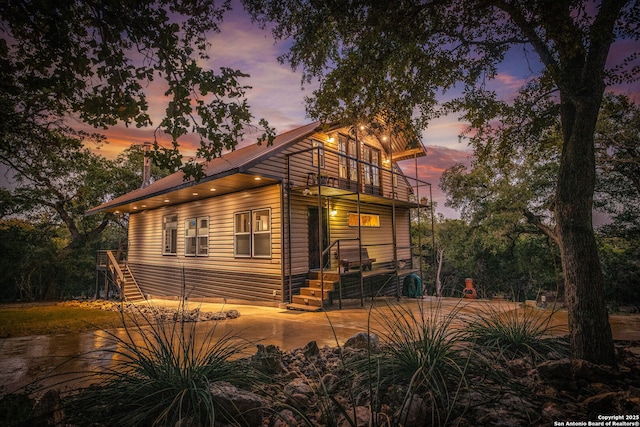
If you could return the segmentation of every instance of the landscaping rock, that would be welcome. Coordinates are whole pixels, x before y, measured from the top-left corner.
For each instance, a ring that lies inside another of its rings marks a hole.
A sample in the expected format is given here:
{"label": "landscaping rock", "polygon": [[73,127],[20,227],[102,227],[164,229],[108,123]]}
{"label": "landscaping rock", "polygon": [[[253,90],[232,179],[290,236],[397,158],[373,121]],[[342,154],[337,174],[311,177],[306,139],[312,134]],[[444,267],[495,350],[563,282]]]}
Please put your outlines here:
{"label": "landscaping rock", "polygon": [[60,393],[56,390],[48,390],[42,397],[35,406],[33,410],[34,417],[32,420],[32,427],[39,427],[58,426],[63,425],[64,418],[64,414],[60,397]]}
{"label": "landscaping rock", "polygon": [[258,343],[256,354],[251,359],[250,364],[261,372],[269,374],[277,374],[285,371],[283,364],[283,358],[282,351],[277,346],[271,345],[265,346]]}
{"label": "landscaping rock", "polygon": [[126,302],[119,302],[99,300],[87,301],[82,301],[72,300],[60,304],[89,308],[98,309],[105,311],[113,311],[136,315],[141,315],[148,319],[155,319],[161,321],[179,322],[177,321],[192,322],[214,321],[239,318],[240,314],[239,311],[234,309],[226,311],[210,312],[203,312],[200,307],[195,308],[190,310],[178,308],[171,308],[155,306],[151,306],[143,304],[134,304]]}
{"label": "landscaping rock", "polygon": [[378,336],[374,333],[368,334],[365,332],[359,332],[351,337],[345,342],[344,346],[345,348],[360,349],[369,349],[373,352],[378,352],[380,349],[380,341]]}
{"label": "landscaping rock", "polygon": [[258,426],[262,425],[263,417],[263,410],[266,406],[266,401],[261,397],[253,393],[239,389],[227,382],[216,382],[211,384],[210,391],[216,404],[220,407],[219,413],[222,419],[230,423],[251,426]]}
{"label": "landscaping rock", "polygon": [[338,416],[337,422],[337,426],[342,427],[367,427],[371,425],[371,413],[369,408],[362,406],[357,406],[355,409],[355,415],[354,413],[354,409],[351,408],[345,411],[349,417],[342,413]]}

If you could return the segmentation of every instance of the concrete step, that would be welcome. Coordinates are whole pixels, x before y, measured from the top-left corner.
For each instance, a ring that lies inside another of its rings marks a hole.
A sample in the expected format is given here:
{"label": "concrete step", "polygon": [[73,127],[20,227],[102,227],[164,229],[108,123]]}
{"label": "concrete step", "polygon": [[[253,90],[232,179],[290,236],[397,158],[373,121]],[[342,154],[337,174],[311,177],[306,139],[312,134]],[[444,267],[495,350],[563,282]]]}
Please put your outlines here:
{"label": "concrete step", "polygon": [[287,309],[304,311],[313,312],[321,311],[321,308],[316,306],[312,306],[294,303],[290,303],[286,305]]}
{"label": "concrete step", "polygon": [[320,297],[316,296],[294,295],[293,297],[293,301],[291,301],[295,304],[299,304],[307,306],[322,307],[322,301]]}

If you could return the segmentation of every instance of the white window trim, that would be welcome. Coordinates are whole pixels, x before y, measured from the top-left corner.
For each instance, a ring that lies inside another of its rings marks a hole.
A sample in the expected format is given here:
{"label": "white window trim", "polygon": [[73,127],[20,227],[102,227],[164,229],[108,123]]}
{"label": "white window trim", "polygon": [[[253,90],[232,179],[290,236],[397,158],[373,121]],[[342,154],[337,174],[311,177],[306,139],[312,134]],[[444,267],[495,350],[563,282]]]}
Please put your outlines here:
{"label": "white window trim", "polygon": [[[234,212],[233,222],[234,220],[234,257],[239,258],[272,259],[272,209],[269,207],[242,211]],[[255,235],[266,235],[269,234],[269,254],[261,255],[255,255]],[[269,221],[268,230],[256,231],[253,223],[255,212],[268,211]],[[250,243],[249,241],[250,254],[238,254],[237,235],[249,235]],[[237,232],[237,223],[236,219],[237,215],[249,213],[249,232]]]}
{"label": "white window trim", "polygon": [[[178,218],[178,214],[170,214],[162,216],[162,255],[171,256],[177,256],[177,240]],[[167,218],[176,218],[171,223],[176,225],[169,228],[175,230],[175,237],[172,233],[171,237],[172,241],[167,245],[167,230],[168,232],[167,223]],[[173,247],[175,248],[173,252],[169,251],[166,251],[167,247]]]}
{"label": "white window trim", "polygon": [[[252,246],[251,239],[251,216],[252,214],[250,210],[245,211],[234,212],[233,220],[234,226],[234,257],[241,258],[251,258],[251,244]],[[250,242],[249,245],[249,254],[238,254],[237,236],[241,235],[249,235]],[[249,214],[249,231],[238,232],[237,228],[237,216],[241,214]]]}
{"label": "white window trim", "polygon": [[[184,231],[184,255],[187,257],[205,257],[209,256],[209,234],[210,224],[208,215],[201,217],[193,217],[185,219],[184,224],[185,224]],[[195,220],[196,225],[194,236],[187,236],[187,226],[190,222]],[[199,243],[201,237],[206,237],[207,241],[207,246],[205,254],[201,252]],[[189,238],[195,240],[195,253],[186,253],[189,246],[187,242]],[[203,227],[200,226],[202,219],[207,221],[206,233],[202,231]]]}
{"label": "white window trim", "polygon": [[311,150],[312,159],[312,166],[318,167],[318,163],[317,159],[319,158],[320,168],[325,168],[325,157],[324,144],[319,141],[313,140],[312,142],[313,150]]}

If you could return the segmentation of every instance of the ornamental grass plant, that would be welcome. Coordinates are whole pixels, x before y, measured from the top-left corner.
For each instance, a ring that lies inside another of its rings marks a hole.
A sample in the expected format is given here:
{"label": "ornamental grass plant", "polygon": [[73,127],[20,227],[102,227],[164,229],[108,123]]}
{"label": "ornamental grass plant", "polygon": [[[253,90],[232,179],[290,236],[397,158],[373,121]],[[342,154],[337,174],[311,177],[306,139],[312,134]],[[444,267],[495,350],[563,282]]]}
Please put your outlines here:
{"label": "ornamental grass plant", "polygon": [[[102,358],[107,358],[112,361],[106,366],[88,374],[86,379],[94,383],[89,388],[83,389],[68,398],[65,410],[69,417],[69,421],[79,426],[98,419],[102,425],[124,426],[175,426],[179,425],[212,426],[218,420],[232,421],[216,401],[210,390],[214,382],[224,381],[240,387],[248,387],[257,382],[260,376],[243,359],[253,344],[238,337],[229,335],[217,336],[215,325],[202,337],[196,336],[196,326],[194,322],[151,319],[141,313],[130,317],[135,326],[125,326],[123,336],[105,330],[113,345],[107,350],[100,350]],[[240,418],[237,425],[243,425]]]}
{"label": "ornamental grass plant", "polygon": [[460,305],[445,313],[439,300],[434,303],[416,299],[415,303],[389,305],[383,309],[373,313],[374,320],[379,326],[374,331],[380,335],[383,342],[380,352],[369,361],[368,382],[375,384],[374,400],[381,411],[383,404],[393,406],[393,425],[415,424],[415,417],[423,417],[426,425],[445,425],[462,410],[464,405],[459,405],[461,394],[468,392],[473,386],[469,379],[471,374],[485,375],[487,367],[482,360],[474,357],[472,349],[468,344],[466,331],[455,324],[460,312]]}
{"label": "ornamental grass plant", "polygon": [[524,306],[505,311],[499,309],[492,305],[485,304],[474,317],[466,319],[466,327],[470,338],[481,351],[491,352],[492,356],[504,360],[511,360],[524,357],[529,358],[534,363],[545,360],[568,357],[569,351],[567,341],[553,336],[559,326],[551,324],[554,312],[541,311],[533,307]]}

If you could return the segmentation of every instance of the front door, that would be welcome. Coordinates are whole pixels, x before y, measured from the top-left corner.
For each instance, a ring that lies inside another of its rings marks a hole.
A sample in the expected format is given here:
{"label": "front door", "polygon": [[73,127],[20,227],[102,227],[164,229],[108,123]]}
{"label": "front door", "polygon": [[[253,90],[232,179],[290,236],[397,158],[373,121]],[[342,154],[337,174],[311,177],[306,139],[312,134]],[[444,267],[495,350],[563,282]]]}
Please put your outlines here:
{"label": "front door", "polygon": [[[328,213],[326,208],[322,208],[322,245],[320,245],[320,236],[319,223],[320,225],[319,211],[317,207],[308,207],[308,231],[309,253],[309,269],[316,269],[320,268],[320,257],[321,251],[325,249],[328,245]],[[325,254],[323,258],[323,265],[328,268],[329,254]]]}

